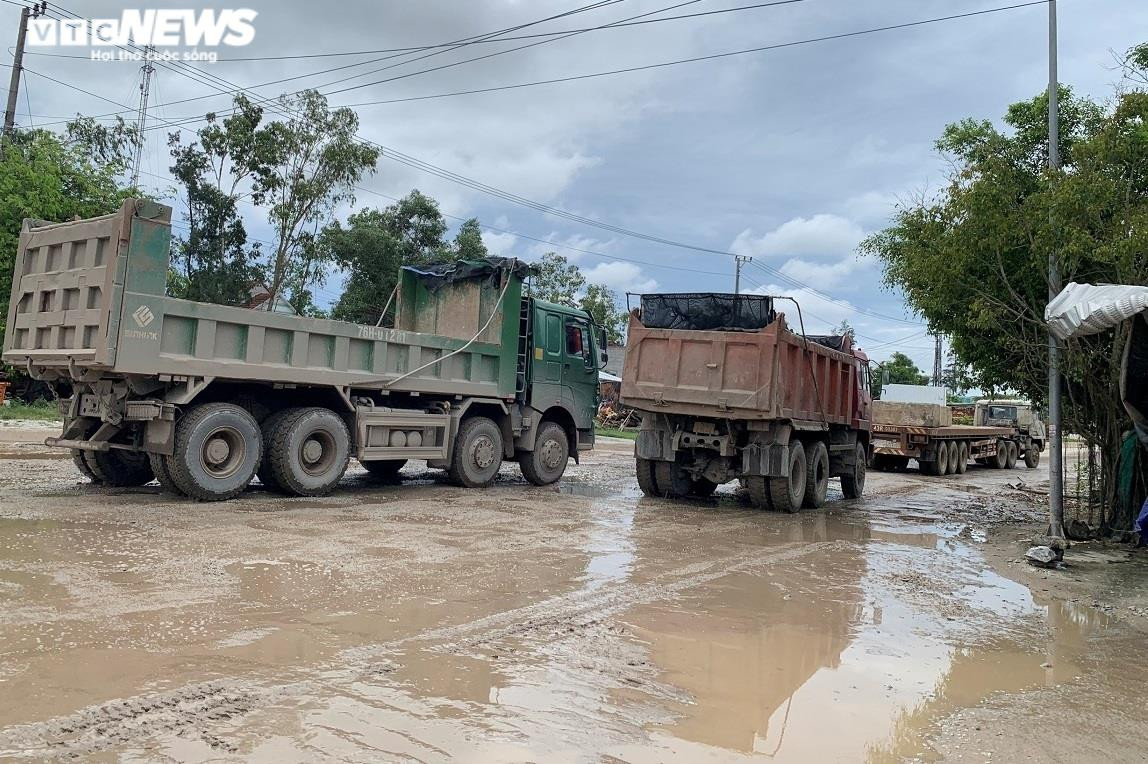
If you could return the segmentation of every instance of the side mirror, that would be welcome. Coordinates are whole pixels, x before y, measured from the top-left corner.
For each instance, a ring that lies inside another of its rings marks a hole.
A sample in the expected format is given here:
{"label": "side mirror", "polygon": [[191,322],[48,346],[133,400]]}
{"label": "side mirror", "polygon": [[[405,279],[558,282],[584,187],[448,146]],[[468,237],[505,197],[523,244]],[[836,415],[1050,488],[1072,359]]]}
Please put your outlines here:
{"label": "side mirror", "polygon": [[607,344],[607,334],[605,328],[601,327],[597,327],[597,340],[600,353],[600,362],[603,368],[608,361]]}

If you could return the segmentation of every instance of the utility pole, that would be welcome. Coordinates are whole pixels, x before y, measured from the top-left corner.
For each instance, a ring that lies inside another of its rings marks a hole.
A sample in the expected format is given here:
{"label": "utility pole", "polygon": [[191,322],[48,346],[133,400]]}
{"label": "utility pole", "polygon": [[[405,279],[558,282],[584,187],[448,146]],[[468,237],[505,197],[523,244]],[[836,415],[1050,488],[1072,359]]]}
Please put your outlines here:
{"label": "utility pole", "polygon": [[735,255],[735,295],[740,293],[741,270],[744,263],[752,261],[752,257],[748,256]]}
{"label": "utility pole", "polygon": [[[1055,539],[1064,539],[1061,391],[1059,365],[1059,351],[1056,339],[1050,331],[1048,335],[1049,367],[1048,371],[1049,399],[1049,433],[1050,536]],[[1048,102],[1049,141],[1048,164],[1050,172],[1050,182],[1056,182],[1054,177],[1060,168],[1059,145],[1059,118],[1057,56],[1057,31],[1056,0],[1049,0],[1049,71]],[[1056,246],[1050,250],[1048,261],[1049,301],[1061,290]],[[1055,228],[1056,223],[1053,209],[1050,205],[1050,224]]]}
{"label": "utility pole", "polygon": [[32,6],[22,8],[16,46],[14,50],[12,69],[3,126],[2,138],[7,138],[14,127],[20,80],[23,72],[23,58],[29,18],[37,18],[46,13],[47,2],[38,2]]}
{"label": "utility pole", "polygon": [[144,145],[144,133],[146,126],[146,121],[151,79],[155,69],[152,64],[153,46],[147,45],[144,51],[144,61],[141,69],[140,96],[136,125],[137,133],[131,180],[131,185],[137,188],[141,161]]}
{"label": "utility pole", "polygon": [[940,387],[942,383],[943,368],[942,367],[942,338],[939,333],[935,335],[935,341],[934,362],[932,382],[934,387]]}
{"label": "utility pole", "polygon": [[14,126],[19,86],[22,71],[22,65],[30,8],[24,7],[21,11],[19,27],[12,68],[3,128],[3,137],[8,138]]}

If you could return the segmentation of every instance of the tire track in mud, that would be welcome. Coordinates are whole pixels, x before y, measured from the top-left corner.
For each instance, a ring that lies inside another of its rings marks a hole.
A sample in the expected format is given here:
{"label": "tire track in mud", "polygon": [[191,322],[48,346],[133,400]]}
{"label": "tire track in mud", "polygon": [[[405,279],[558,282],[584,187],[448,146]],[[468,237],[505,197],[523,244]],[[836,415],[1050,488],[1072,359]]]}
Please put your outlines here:
{"label": "tire track in mud", "polygon": [[[221,727],[234,725],[251,712],[267,707],[281,699],[302,693],[333,692],[366,677],[379,677],[378,662],[409,646],[456,654],[488,649],[506,640],[522,640],[550,646],[561,640],[620,633],[606,623],[609,618],[635,606],[673,598],[676,594],[734,573],[794,561],[853,543],[841,540],[787,545],[765,550],[757,548],[739,554],[688,565],[664,573],[645,583],[611,582],[592,590],[580,589],[536,603],[457,624],[434,628],[379,644],[340,651],[332,661],[305,670],[311,678],[273,684],[256,679],[225,679],[186,685],[177,689],[109,701],[49,720],[19,725],[0,730],[0,757],[40,759],[49,758],[73,759],[120,747],[134,747],[155,736],[169,734],[202,740],[222,755],[237,753],[237,747],[228,741]],[[629,663],[642,674],[644,667]]]}

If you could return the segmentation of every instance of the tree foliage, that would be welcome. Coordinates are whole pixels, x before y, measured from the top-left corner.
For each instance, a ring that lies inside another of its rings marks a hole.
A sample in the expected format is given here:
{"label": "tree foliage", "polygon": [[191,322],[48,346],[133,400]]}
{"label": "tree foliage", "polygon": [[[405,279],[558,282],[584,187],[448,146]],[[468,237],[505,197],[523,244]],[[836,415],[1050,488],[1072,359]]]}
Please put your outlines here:
{"label": "tree foliage", "polygon": [[[435,201],[414,189],[409,195],[384,209],[364,209],[350,216],[345,226],[335,221],[322,231],[319,244],[335,264],[349,273],[343,293],[331,312],[335,319],[372,324],[377,322],[395,287],[400,267],[406,264],[421,264],[450,257],[452,253],[444,241],[447,226]],[[468,257],[485,256],[485,248],[477,251],[472,240],[466,243]]]}
{"label": "tree foliage", "polygon": [[106,214],[116,211],[125,199],[133,195],[133,189],[121,187],[116,176],[124,170],[133,135],[123,124],[95,129],[85,122],[75,124],[63,135],[43,130],[23,131],[15,129],[0,147],[0,342],[3,338],[20,231],[25,218],[60,221]]}
{"label": "tree foliage", "polygon": [[[953,163],[953,172],[942,194],[898,209],[894,225],[864,242],[863,249],[883,260],[886,284],[902,289],[909,304],[936,329],[948,335],[964,375],[960,384],[989,390],[1012,389],[1039,403],[1046,398],[1047,350],[1043,312],[1049,298],[1048,261],[1053,254],[1064,282],[1148,284],[1148,95],[1132,76],[1110,111],[1062,87],[1060,143],[1063,170],[1054,174],[1047,170],[1047,93],[1009,107],[1004,120],[1008,130],[998,130],[988,121],[965,120],[949,126],[936,145]],[[1122,432],[1127,426],[1116,383],[1126,329],[1070,342],[1063,355],[1066,429],[1080,434],[1105,454],[1101,501],[1113,508],[1114,472]],[[1141,45],[1128,59],[1148,66],[1148,50]]]}
{"label": "tree foliage", "polygon": [[880,399],[882,390],[885,384],[927,385],[929,378],[923,371],[919,369],[910,357],[900,352],[894,352],[887,361],[882,364],[874,366],[875,370],[871,386],[874,398]]}
{"label": "tree foliage", "polygon": [[606,329],[607,341],[611,344],[622,344],[626,316],[624,312],[619,311],[615,294],[608,287],[598,284],[589,284],[579,302],[579,307],[590,315],[594,323]]}
{"label": "tree foliage", "polygon": [[553,303],[574,307],[578,305],[578,295],[585,289],[586,281],[577,266],[569,263],[566,258],[554,252],[546,252],[534,266],[534,272],[527,287],[527,294],[534,298]]}

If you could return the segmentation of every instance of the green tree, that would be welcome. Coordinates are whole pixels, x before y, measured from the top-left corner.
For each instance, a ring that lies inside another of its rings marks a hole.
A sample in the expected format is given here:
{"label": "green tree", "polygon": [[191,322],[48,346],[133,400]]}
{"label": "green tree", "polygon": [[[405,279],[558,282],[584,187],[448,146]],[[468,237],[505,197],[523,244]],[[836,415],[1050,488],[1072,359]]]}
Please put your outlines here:
{"label": "green tree", "polygon": [[[968,381],[983,389],[1012,389],[1039,403],[1046,398],[1047,355],[1043,312],[1048,299],[1047,260],[1054,253],[1063,281],[1148,284],[1148,94],[1144,89],[1148,49],[1142,46],[1130,52],[1128,78],[1109,111],[1062,88],[1060,146],[1063,171],[1047,172],[1047,94],[1010,106],[1005,118],[1006,132],[985,121],[967,120],[948,126],[938,143],[955,168],[947,186],[939,196],[900,208],[893,226],[864,242],[863,249],[883,260],[886,284],[902,289],[909,304],[938,330],[949,336],[957,359],[968,367]],[[1122,431],[1128,427],[1117,385],[1120,356],[1128,329],[1071,341],[1063,354],[1066,430],[1078,433],[1102,453],[1101,489],[1095,498],[1106,508],[1105,525],[1128,527],[1129,508],[1117,504],[1115,478]]]}
{"label": "green tree", "polygon": [[548,252],[543,255],[539,262],[535,264],[533,273],[527,286],[527,295],[549,302],[574,307],[578,306],[578,295],[584,291],[586,281],[577,266],[569,263],[566,258],[554,252]]}
{"label": "green tree", "polygon": [[267,169],[260,174],[256,189],[269,209],[269,220],[276,231],[266,275],[267,287],[272,299],[283,293],[294,295],[319,280],[323,272],[322,263],[315,259],[322,248],[314,247],[314,227],[329,219],[338,205],[354,201],[354,186],[368,171],[373,173],[380,151],[355,138],[359,123],[357,114],[349,108],[330,110],[325,97],[313,89],[298,94],[280,96],[280,111],[292,115],[285,121],[272,122],[267,127],[267,154],[259,158]]}
{"label": "green tree", "polygon": [[488,252],[481,235],[481,227],[477,219],[472,218],[462,223],[454,241],[454,252],[457,257],[463,259],[482,259],[488,257]]}
{"label": "green tree", "polygon": [[894,352],[887,361],[882,364],[873,364],[874,371],[871,386],[874,398],[880,399],[884,384],[926,385],[930,378],[917,367],[911,358],[900,352]]}
{"label": "green tree", "polygon": [[603,285],[591,284],[586,287],[585,292],[579,302],[579,307],[590,315],[594,322],[606,329],[608,343],[613,344],[621,344],[624,334],[626,314],[618,310],[616,296],[611,290]]}
{"label": "green tree", "polygon": [[122,124],[93,132],[91,125],[81,121],[70,126],[64,136],[44,130],[14,131],[0,144],[0,342],[4,334],[16,254],[22,222],[26,218],[61,221],[111,213],[136,192],[118,183],[117,176],[123,172],[133,136]]}
{"label": "green tree", "polygon": [[845,336],[849,337],[851,341],[856,342],[856,335],[855,330],[850,323],[846,319],[842,319],[842,321],[831,330],[831,334],[835,336]]}
{"label": "green tree", "polygon": [[334,263],[349,273],[345,289],[331,312],[335,319],[372,324],[377,322],[395,287],[400,267],[406,264],[422,264],[451,256],[444,238],[447,227],[435,201],[414,189],[409,195],[384,209],[365,209],[350,216],[345,226],[336,221],[325,228],[319,236],[319,245]]}
{"label": "green tree", "polygon": [[264,199],[264,189],[270,181],[271,136],[263,121],[263,110],[242,96],[236,96],[234,114],[220,121],[214,114],[207,114],[207,124],[198,130],[196,142],[184,143],[179,132],[169,135],[169,147],[173,162],[170,171],[181,187],[188,233],[173,240],[172,265],[169,290],[172,295],[186,299],[238,306],[249,301],[252,287],[264,281],[261,250],[257,243],[249,244],[246,228],[238,209],[239,202],[261,203]]}

